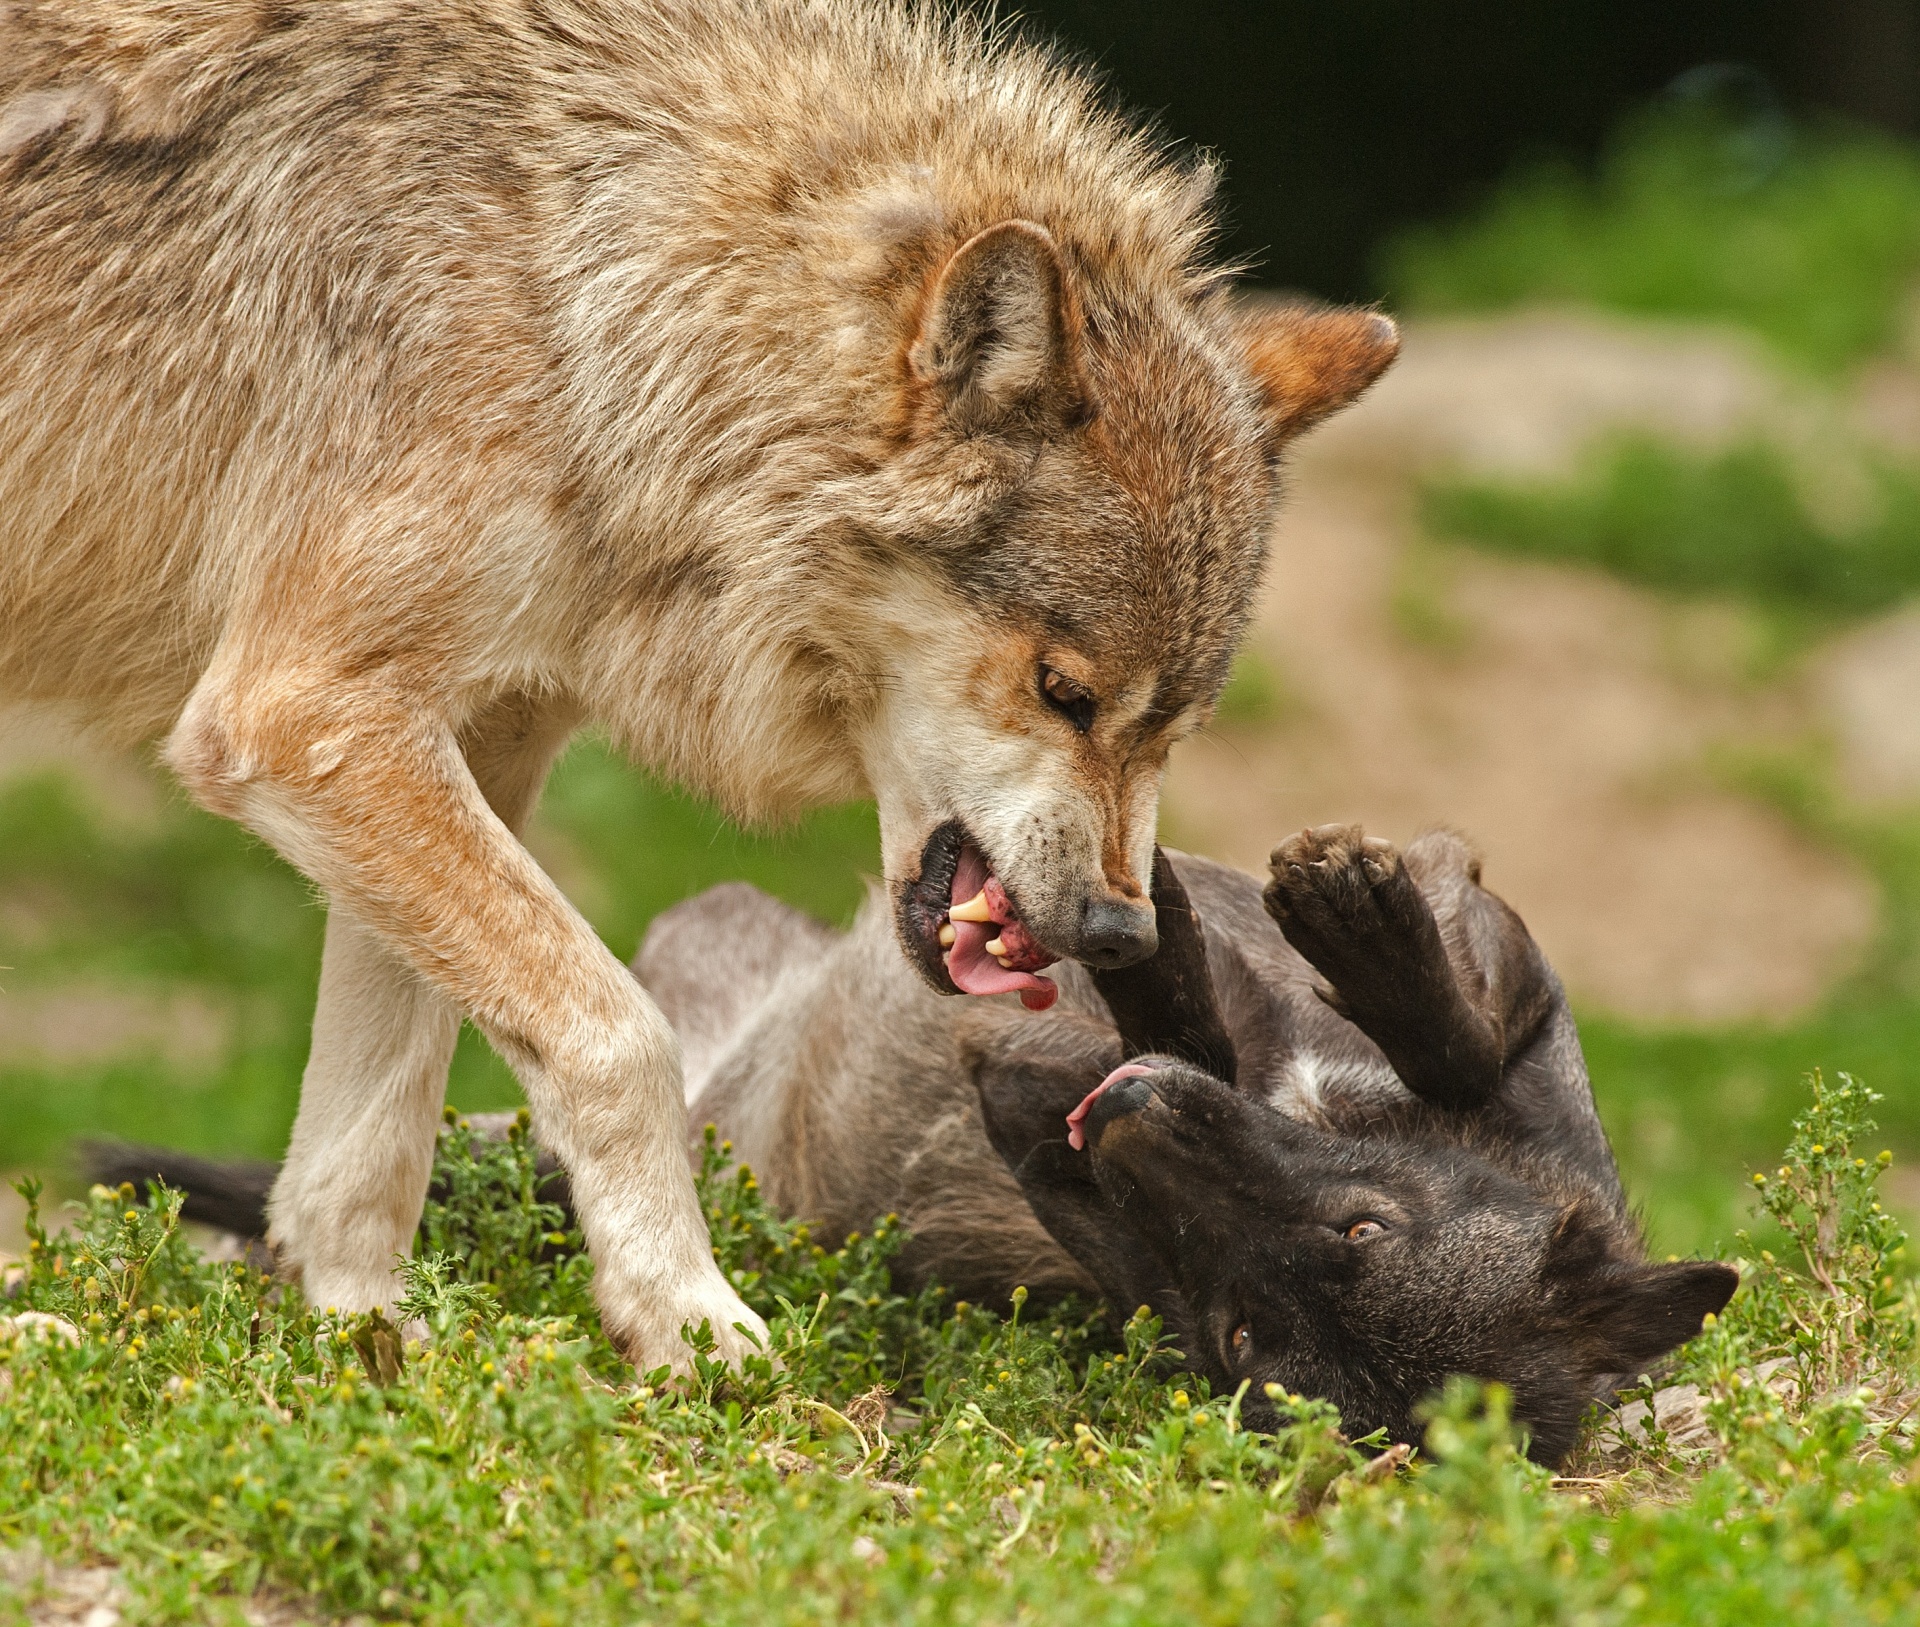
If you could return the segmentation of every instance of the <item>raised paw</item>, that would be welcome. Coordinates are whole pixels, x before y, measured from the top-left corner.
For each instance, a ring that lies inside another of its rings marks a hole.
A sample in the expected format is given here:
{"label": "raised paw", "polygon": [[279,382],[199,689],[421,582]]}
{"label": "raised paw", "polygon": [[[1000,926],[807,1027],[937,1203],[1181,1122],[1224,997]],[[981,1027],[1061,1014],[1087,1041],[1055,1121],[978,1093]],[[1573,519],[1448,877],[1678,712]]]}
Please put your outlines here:
{"label": "raised paw", "polygon": [[1502,1054],[1499,1035],[1462,993],[1429,902],[1391,843],[1367,837],[1358,825],[1326,825],[1302,832],[1279,845],[1271,856],[1272,877],[1264,893],[1264,904],[1288,941],[1330,986],[1321,997],[1378,1045],[1409,1089],[1423,1098],[1456,1107],[1481,1102],[1498,1083]]}
{"label": "raised paw", "polygon": [[1287,936],[1319,969],[1331,976],[1335,968],[1322,964],[1322,954],[1340,962],[1352,951],[1379,952],[1393,937],[1404,936],[1425,912],[1416,887],[1407,874],[1397,849],[1384,839],[1367,836],[1359,825],[1328,824],[1300,832],[1276,847],[1270,859],[1271,879],[1264,892],[1265,907]]}

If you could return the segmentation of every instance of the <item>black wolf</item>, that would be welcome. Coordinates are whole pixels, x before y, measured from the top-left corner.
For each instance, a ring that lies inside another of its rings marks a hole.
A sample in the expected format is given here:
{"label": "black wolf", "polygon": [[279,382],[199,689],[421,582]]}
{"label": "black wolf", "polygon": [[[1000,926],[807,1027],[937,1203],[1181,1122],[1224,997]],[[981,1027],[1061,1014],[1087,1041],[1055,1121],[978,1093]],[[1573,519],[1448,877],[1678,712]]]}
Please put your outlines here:
{"label": "black wolf", "polygon": [[[683,1035],[696,1116],[717,1123],[781,1207],[845,1231],[897,1210],[915,1234],[900,1263],[909,1281],[936,1276],[975,1300],[1094,1289],[1121,1315],[1144,1303],[1162,1316],[1188,1360],[1223,1391],[1249,1385],[1242,1415],[1255,1427],[1274,1421],[1266,1385],[1332,1399],[1350,1431],[1417,1440],[1419,1405],[1455,1372],[1508,1384],[1541,1462],[1564,1456],[1588,1404],[1694,1335],[1738,1284],[1733,1268],[1713,1262],[1648,1263],[1597,1114],[1565,994],[1517,916],[1479,883],[1479,864],[1456,836],[1429,833],[1402,853],[1350,826],[1323,826],[1279,846],[1268,884],[1200,859],[1156,854],[1157,953],[1130,969],[1063,972],[1059,1007],[1037,1015],[1010,1002],[940,1002],[899,961],[879,897],[842,937],[744,885],[717,887],[658,919],[635,965]],[[114,1165],[113,1177],[152,1170],[152,1157]]]}

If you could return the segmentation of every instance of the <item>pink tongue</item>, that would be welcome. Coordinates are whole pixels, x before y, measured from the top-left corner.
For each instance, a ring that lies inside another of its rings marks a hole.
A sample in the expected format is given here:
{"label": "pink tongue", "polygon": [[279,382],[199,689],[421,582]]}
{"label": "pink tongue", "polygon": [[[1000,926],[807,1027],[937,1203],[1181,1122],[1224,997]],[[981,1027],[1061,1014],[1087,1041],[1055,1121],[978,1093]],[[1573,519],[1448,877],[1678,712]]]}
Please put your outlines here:
{"label": "pink tongue", "polygon": [[1146,1075],[1156,1070],[1149,1065],[1135,1062],[1124,1064],[1112,1072],[1091,1091],[1067,1117],[1069,1146],[1076,1151],[1085,1147],[1085,1122],[1094,1104],[1109,1087],[1124,1079]]}
{"label": "pink tongue", "polygon": [[[1004,968],[986,950],[987,943],[1018,927],[995,921],[984,923],[954,921],[955,940],[946,957],[947,970],[955,986],[968,995],[990,995],[1017,992],[1027,1009],[1038,1011],[1050,1008],[1059,994],[1056,983],[1027,971]],[[952,885],[951,902],[958,905],[977,896],[993,879],[982,854],[969,843],[963,848]],[[990,902],[1004,895],[996,884],[989,893]]]}

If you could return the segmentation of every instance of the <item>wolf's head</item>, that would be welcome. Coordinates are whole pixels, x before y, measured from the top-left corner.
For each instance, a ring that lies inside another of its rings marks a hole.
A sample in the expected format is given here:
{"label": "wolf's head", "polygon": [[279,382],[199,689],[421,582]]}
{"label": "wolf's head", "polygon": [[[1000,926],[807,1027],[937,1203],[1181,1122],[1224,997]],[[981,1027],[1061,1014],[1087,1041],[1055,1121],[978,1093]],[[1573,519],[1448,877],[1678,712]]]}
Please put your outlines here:
{"label": "wolf's head", "polygon": [[863,485],[864,524],[885,556],[860,609],[876,680],[860,746],[880,810],[885,865],[904,947],[937,988],[1052,996],[1033,972],[1056,957],[1118,967],[1152,953],[1155,917],[1146,889],[1160,779],[1171,745],[1206,719],[1225,678],[1260,576],[1281,447],[1295,434],[1357,397],[1396,354],[1394,324],[1370,311],[1239,307],[1201,283],[1155,290],[1087,271],[1039,225],[1013,219],[984,229],[928,266],[896,355],[897,410],[884,466]]}
{"label": "wolf's head", "polygon": [[1334,1400],[1353,1435],[1384,1427],[1393,1440],[1418,1441],[1418,1407],[1455,1372],[1508,1384],[1539,1460],[1556,1463],[1571,1446],[1588,1403],[1698,1332],[1704,1316],[1723,1307],[1738,1280],[1733,1268],[1714,1262],[1647,1263],[1629,1229],[1598,1204],[1522,1177],[1452,1138],[1364,1140],[1329,1135],[1279,1113],[1195,1068],[1169,1060],[1118,1080],[1092,1103],[1084,1121],[1093,1177],[1122,1224],[1109,1231],[1107,1247],[1144,1253],[1179,1286],[1179,1334],[1189,1359],[1227,1393],[1250,1380],[1245,1417],[1258,1428],[1272,1423],[1266,1384]]}

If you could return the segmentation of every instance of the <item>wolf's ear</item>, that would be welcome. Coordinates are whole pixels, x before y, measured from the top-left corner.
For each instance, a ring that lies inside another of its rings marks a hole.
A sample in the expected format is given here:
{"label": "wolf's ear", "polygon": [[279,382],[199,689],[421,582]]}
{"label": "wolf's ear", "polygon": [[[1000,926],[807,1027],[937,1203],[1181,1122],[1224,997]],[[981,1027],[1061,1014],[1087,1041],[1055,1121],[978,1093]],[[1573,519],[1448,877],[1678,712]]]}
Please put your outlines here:
{"label": "wolf's ear", "polygon": [[1658,1358],[1698,1335],[1706,1315],[1720,1312],[1739,1284],[1737,1269],[1712,1260],[1641,1265],[1591,1281],[1576,1313],[1577,1325],[1590,1336],[1595,1366],[1611,1373],[1639,1374]]}
{"label": "wolf's ear", "polygon": [[907,358],[914,383],[931,395],[943,420],[962,433],[1048,432],[1069,426],[1085,414],[1087,398],[1078,358],[1079,322],[1058,248],[1043,226],[1011,219],[981,231],[954,252],[939,273]]}
{"label": "wolf's ear", "polygon": [[1239,317],[1240,336],[1265,406],[1269,450],[1275,454],[1292,438],[1358,399],[1398,356],[1401,338],[1395,322],[1380,313],[1360,308],[1275,305],[1245,309]]}

